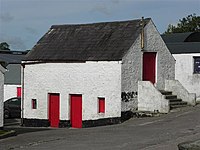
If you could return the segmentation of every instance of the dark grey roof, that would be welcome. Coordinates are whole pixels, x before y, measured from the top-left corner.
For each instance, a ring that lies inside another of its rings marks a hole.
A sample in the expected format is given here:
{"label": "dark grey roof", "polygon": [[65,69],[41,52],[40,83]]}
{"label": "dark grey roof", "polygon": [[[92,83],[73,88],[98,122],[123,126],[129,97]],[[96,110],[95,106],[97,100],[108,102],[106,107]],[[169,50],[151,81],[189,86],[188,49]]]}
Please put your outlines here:
{"label": "dark grey roof", "polygon": [[21,64],[8,64],[7,69],[7,71],[5,73],[5,78],[4,83],[7,84],[15,84],[20,85],[21,83]]}
{"label": "dark grey roof", "polygon": [[7,84],[16,84],[20,85],[21,83],[21,60],[24,59],[25,55],[28,52],[24,51],[8,51],[0,50],[0,63],[1,61],[5,62],[4,64],[8,65],[6,66],[7,70],[5,73],[4,80],[5,78],[4,83]]}
{"label": "dark grey roof", "polygon": [[184,43],[185,42],[200,42],[200,32],[195,32],[191,34],[185,39]]}
{"label": "dark grey roof", "polygon": [[181,54],[188,53],[200,53],[200,42],[183,42],[181,43],[166,43],[166,44],[168,48],[172,54],[179,54],[183,53]]}
{"label": "dark grey roof", "polygon": [[3,61],[9,64],[12,63],[19,63],[20,64],[22,59],[24,58],[26,53],[24,52],[17,52],[9,51],[11,52],[0,51],[0,61]]}
{"label": "dark grey roof", "polygon": [[171,53],[173,54],[194,53],[200,53],[200,32],[188,32],[186,33],[177,33],[162,35],[162,37]]}
{"label": "dark grey roof", "polygon": [[[124,21],[112,22],[96,23],[90,24],[68,25],[53,25],[50,29],[38,42],[33,48],[26,56],[25,60],[33,60],[31,61],[38,60],[47,61],[51,60],[60,61],[64,61],[68,60],[71,61],[76,60],[74,61],[99,60],[121,60],[123,56],[131,46],[134,42],[140,33],[141,27],[141,20],[139,19],[137,20]],[[150,20],[150,18],[143,20],[146,25]]]}
{"label": "dark grey roof", "polygon": [[188,32],[184,33],[177,33],[169,34],[161,35],[165,43],[171,43],[184,42],[188,36],[192,34],[192,32]]}

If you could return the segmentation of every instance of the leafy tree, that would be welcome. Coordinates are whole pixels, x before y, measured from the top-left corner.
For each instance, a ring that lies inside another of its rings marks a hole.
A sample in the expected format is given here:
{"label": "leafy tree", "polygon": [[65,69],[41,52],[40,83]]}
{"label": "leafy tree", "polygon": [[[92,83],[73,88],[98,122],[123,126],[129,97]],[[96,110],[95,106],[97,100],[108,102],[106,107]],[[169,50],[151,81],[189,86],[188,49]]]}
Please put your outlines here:
{"label": "leafy tree", "polygon": [[200,16],[196,16],[196,14],[190,14],[192,15],[188,15],[188,16],[178,20],[180,21],[176,24],[178,25],[175,25],[169,24],[167,30],[164,34],[176,33],[189,32],[200,32]]}
{"label": "leafy tree", "polygon": [[10,45],[5,42],[1,42],[3,43],[0,43],[0,50],[10,50],[9,46]]}

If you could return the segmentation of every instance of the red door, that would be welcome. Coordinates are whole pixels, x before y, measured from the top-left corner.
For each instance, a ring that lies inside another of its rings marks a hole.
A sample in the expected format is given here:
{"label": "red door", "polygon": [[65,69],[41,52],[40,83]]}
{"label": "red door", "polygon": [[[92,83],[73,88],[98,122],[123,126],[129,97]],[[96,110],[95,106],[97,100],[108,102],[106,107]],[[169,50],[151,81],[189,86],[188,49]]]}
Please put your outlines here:
{"label": "red door", "polygon": [[49,94],[49,116],[50,126],[53,127],[59,127],[59,113],[60,115],[59,108],[59,94]]}
{"label": "red door", "polygon": [[71,126],[75,128],[82,128],[82,95],[71,95]]}
{"label": "red door", "polygon": [[156,53],[151,52],[147,53],[149,52],[143,54],[143,81],[151,81],[154,85],[155,81],[156,65]]}
{"label": "red door", "polygon": [[21,87],[17,87],[17,97],[21,97]]}

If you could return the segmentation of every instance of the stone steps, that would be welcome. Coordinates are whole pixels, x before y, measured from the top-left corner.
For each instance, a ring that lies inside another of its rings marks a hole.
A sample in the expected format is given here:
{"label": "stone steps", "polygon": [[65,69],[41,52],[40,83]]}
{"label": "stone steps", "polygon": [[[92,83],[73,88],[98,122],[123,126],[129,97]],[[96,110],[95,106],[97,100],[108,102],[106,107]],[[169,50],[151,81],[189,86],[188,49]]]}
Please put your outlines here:
{"label": "stone steps", "polygon": [[165,95],[165,97],[168,101],[169,99],[170,111],[172,109],[179,108],[187,106],[187,102],[183,102],[182,99],[178,98],[177,99],[177,95],[173,95],[172,92],[173,91],[164,91],[162,90],[160,91],[162,95]]}

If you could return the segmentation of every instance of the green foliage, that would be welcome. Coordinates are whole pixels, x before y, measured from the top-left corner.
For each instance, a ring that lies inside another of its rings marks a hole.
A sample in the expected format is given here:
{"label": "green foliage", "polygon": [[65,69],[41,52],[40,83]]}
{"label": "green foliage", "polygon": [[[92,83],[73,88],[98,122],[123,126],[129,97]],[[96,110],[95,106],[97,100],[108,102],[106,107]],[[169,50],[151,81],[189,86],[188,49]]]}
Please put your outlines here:
{"label": "green foliage", "polygon": [[191,32],[200,32],[200,16],[196,16],[196,14],[190,14],[192,15],[188,15],[188,16],[178,20],[180,21],[176,24],[178,25],[175,25],[169,24],[167,30],[164,34],[176,33]]}
{"label": "green foliage", "polygon": [[9,48],[9,44],[5,43],[7,42],[4,42],[0,43],[0,50],[11,50]]}

